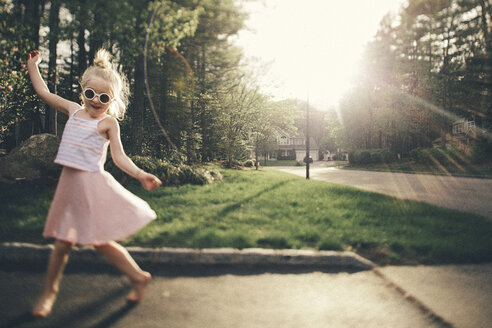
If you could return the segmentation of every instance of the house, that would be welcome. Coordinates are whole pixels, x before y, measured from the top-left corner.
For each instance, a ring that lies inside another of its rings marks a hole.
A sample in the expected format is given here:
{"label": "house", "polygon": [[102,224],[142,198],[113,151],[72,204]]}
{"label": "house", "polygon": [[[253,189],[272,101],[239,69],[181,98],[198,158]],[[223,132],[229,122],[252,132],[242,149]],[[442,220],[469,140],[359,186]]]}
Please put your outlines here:
{"label": "house", "polygon": [[461,138],[474,134],[475,130],[475,121],[472,119],[461,119],[454,122],[452,131],[453,135],[459,138]]}
{"label": "house", "polygon": [[[293,136],[286,134],[282,134],[278,140],[278,145],[277,160],[283,160],[287,159],[292,160],[303,161],[306,156],[306,137],[302,135],[298,134]],[[319,147],[315,141],[311,136],[310,141],[310,157],[315,161],[319,160]]]}
{"label": "house", "polygon": [[476,133],[475,122],[473,119],[468,119],[462,118],[452,123],[452,133],[447,133],[439,138],[435,139],[432,143],[434,147],[442,147],[444,143],[446,147],[454,144],[456,146],[460,149],[465,150],[469,144],[471,140],[476,137]]}

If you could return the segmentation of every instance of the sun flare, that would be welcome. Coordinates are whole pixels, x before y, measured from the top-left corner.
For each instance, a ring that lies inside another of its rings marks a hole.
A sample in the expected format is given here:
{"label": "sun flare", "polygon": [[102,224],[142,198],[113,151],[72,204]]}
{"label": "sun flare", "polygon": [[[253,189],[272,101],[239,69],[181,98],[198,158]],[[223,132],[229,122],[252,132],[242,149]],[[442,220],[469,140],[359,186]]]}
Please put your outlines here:
{"label": "sun flare", "polygon": [[310,103],[322,110],[335,105],[341,96],[349,87],[356,75],[365,44],[370,41],[377,31],[381,19],[389,12],[396,12],[405,0],[377,0],[371,1],[357,0],[348,2],[344,1],[309,0],[305,1],[293,0],[268,0],[261,2],[245,2],[245,8],[251,16],[246,23],[248,28],[239,33],[237,44],[242,47],[252,66],[266,63],[269,69],[260,82],[264,91],[279,99],[284,98],[309,98]]}

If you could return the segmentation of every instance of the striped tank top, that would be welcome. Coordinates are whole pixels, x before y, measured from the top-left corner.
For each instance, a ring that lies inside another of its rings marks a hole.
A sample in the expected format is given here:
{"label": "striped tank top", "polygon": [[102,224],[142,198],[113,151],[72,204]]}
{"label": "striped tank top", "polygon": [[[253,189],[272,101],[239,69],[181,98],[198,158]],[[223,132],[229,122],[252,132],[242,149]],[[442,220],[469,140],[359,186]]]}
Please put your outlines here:
{"label": "striped tank top", "polygon": [[76,117],[74,115],[82,109],[79,109],[70,116],[65,126],[58,152],[54,162],[61,165],[85,171],[103,171],[106,158],[109,140],[100,135],[97,128],[100,121],[107,117],[97,120],[89,120]]}

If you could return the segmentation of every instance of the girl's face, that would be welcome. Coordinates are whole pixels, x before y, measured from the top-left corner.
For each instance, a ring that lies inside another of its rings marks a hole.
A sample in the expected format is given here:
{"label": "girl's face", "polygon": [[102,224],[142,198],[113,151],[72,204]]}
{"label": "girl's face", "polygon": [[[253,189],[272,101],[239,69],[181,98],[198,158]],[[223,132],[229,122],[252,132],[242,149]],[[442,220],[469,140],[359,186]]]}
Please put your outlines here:
{"label": "girl's face", "polygon": [[103,102],[105,101],[104,96],[99,96],[95,95],[92,99],[88,99],[83,93],[83,103],[85,108],[91,117],[96,119],[101,117],[105,115],[110,105],[113,100],[113,95],[110,86],[110,84],[103,79],[99,77],[92,77],[83,88],[82,91],[83,91],[89,88],[93,90],[93,92],[99,95],[105,93],[110,96],[111,99],[106,103],[102,103],[100,97],[103,98]]}

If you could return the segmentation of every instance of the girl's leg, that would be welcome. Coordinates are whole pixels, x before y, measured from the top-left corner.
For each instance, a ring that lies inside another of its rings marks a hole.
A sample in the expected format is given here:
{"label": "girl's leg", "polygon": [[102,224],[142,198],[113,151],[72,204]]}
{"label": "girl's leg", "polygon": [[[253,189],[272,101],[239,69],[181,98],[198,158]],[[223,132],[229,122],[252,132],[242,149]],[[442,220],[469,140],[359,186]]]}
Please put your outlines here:
{"label": "girl's leg", "polygon": [[108,259],[108,261],[121,270],[130,280],[133,286],[133,289],[128,296],[126,300],[133,302],[138,302],[143,298],[147,284],[151,281],[151,277],[150,273],[143,271],[134,260],[125,248],[117,243],[113,241],[107,244],[95,246],[96,250]]}
{"label": "girl's leg", "polygon": [[64,241],[56,240],[54,244],[54,248],[51,252],[49,259],[44,289],[40,298],[34,307],[32,313],[36,317],[45,317],[49,315],[55,302],[59,290],[59,286],[65,266],[68,260],[68,256],[73,244]]}

